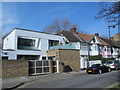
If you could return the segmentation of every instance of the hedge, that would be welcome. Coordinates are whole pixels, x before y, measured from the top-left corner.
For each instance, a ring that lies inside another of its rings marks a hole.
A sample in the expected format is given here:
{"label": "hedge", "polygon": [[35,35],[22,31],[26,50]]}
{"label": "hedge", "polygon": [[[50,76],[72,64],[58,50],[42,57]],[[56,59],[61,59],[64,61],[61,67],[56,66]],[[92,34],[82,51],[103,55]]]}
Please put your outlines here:
{"label": "hedge", "polygon": [[100,61],[105,62],[109,60],[114,60],[116,58],[104,58],[100,55],[95,55],[97,56],[90,56],[90,61],[95,60],[102,60]]}

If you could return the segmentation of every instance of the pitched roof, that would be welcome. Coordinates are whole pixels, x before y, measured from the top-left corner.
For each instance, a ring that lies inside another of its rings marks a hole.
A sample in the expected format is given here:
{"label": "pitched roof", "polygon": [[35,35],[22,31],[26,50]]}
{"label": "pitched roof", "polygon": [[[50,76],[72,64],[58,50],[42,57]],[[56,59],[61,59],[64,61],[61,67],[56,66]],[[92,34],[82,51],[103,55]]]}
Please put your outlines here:
{"label": "pitched roof", "polygon": [[102,38],[100,38],[109,44],[110,46],[119,47],[120,47],[120,41],[116,41],[108,39]]}
{"label": "pitched roof", "polygon": [[76,35],[81,38],[83,41],[88,42],[95,36],[96,36],[96,37],[100,42],[102,45],[108,45],[110,44],[106,42],[96,35],[90,35],[79,33]]}
{"label": "pitched roof", "polygon": [[[2,39],[4,39],[15,30],[20,30],[33,32],[41,33],[45,34],[56,35],[56,34],[49,33],[47,32],[43,32],[32,30],[25,29],[19,28],[14,28],[13,30],[5,35],[4,35]],[[57,34],[57,36],[58,36],[58,35]]]}
{"label": "pitched roof", "polygon": [[109,43],[108,43],[104,40],[99,37],[96,38],[100,41],[100,43],[103,45],[109,45]]}
{"label": "pitched roof", "polygon": [[64,31],[62,31],[58,33],[56,33],[60,35],[61,34],[67,38],[70,42],[80,42],[81,41],[73,32],[69,31],[62,30]]}
{"label": "pitched roof", "polygon": [[114,45],[115,46],[120,48],[120,40],[118,41],[113,41]]}
{"label": "pitched roof", "polygon": [[88,42],[92,39],[94,35],[90,35],[79,33],[77,34],[76,35],[80,38],[85,42]]}

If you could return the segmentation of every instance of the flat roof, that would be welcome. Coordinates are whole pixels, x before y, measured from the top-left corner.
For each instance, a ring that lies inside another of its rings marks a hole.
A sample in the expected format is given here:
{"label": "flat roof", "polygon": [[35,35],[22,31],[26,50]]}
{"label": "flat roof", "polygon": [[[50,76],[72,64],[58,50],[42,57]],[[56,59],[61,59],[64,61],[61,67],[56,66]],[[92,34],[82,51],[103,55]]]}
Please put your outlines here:
{"label": "flat roof", "polygon": [[[27,31],[40,33],[53,35],[59,36],[61,35],[58,35],[46,32],[43,32],[31,30],[19,28],[14,28],[14,29],[3,37],[3,40],[5,38],[10,34],[16,29],[16,30],[19,29],[17,30],[22,30]],[[63,37],[62,35],[61,37]]]}

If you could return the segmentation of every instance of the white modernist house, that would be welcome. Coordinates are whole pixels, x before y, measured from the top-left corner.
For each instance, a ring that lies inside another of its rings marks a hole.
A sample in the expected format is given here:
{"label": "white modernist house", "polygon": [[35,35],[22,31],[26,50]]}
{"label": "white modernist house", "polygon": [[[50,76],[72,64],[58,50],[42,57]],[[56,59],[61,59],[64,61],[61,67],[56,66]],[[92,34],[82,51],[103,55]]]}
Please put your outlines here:
{"label": "white modernist house", "polygon": [[17,28],[16,28],[4,38],[3,43],[3,57],[8,57],[9,61],[10,59],[14,60],[24,57],[29,57],[31,59],[38,59],[36,60],[46,59],[46,55],[47,55],[46,51],[50,49],[49,48],[53,46],[58,45],[61,43],[64,44],[64,41],[65,37],[57,35],[45,33],[40,32],[36,31],[29,30]]}

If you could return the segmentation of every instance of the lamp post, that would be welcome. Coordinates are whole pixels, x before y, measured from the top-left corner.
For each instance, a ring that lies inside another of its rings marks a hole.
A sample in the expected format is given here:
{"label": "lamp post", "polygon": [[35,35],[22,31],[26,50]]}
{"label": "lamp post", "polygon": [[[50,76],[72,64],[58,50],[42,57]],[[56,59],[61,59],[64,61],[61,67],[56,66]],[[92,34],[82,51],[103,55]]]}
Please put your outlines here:
{"label": "lamp post", "polygon": [[[111,39],[110,36],[111,38],[110,33],[110,28],[115,28],[115,26],[113,24],[112,26],[108,26],[109,34],[110,44],[111,44]],[[111,59],[112,57],[112,49],[111,45],[110,45],[111,53]]]}
{"label": "lamp post", "polygon": [[110,29],[111,27],[114,28],[116,27],[114,25],[112,26],[108,26],[109,34],[109,38],[111,42],[110,35]]}

